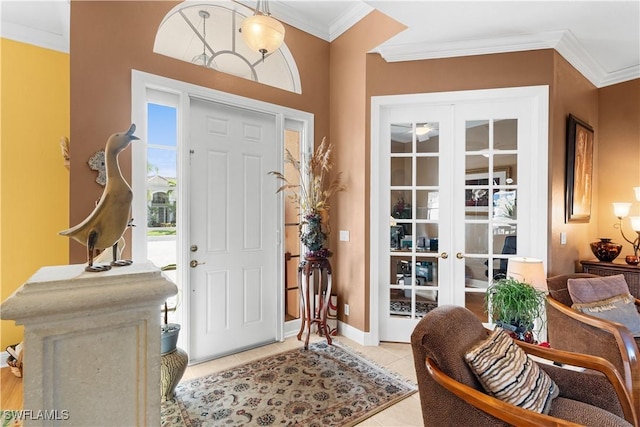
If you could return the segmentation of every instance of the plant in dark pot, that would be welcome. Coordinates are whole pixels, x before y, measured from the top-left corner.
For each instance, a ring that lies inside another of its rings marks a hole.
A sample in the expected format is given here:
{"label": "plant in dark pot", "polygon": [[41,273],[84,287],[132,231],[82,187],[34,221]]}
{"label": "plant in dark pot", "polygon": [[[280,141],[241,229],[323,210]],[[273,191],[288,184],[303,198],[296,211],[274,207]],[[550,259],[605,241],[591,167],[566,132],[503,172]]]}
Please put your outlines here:
{"label": "plant in dark pot", "polygon": [[538,318],[542,319],[545,304],[546,292],[535,288],[531,285],[510,277],[493,281],[487,289],[484,302],[486,311],[490,313],[497,326],[506,330],[512,337],[526,342],[533,343],[534,339],[533,331],[534,327],[534,321]]}
{"label": "plant in dark pot", "polygon": [[168,353],[176,349],[180,329],[180,325],[176,323],[168,323],[168,314],[169,310],[167,302],[165,302],[163,312],[164,319],[163,323],[161,327],[161,354]]}

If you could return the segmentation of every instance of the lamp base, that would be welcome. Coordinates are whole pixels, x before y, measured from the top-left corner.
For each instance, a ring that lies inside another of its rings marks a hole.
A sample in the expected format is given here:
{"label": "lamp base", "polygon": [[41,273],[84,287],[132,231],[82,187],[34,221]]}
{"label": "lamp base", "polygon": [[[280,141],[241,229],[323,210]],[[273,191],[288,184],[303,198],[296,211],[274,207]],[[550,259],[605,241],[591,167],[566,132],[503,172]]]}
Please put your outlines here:
{"label": "lamp base", "polygon": [[640,264],[640,257],[633,255],[629,255],[625,257],[625,262],[630,265],[636,265]]}

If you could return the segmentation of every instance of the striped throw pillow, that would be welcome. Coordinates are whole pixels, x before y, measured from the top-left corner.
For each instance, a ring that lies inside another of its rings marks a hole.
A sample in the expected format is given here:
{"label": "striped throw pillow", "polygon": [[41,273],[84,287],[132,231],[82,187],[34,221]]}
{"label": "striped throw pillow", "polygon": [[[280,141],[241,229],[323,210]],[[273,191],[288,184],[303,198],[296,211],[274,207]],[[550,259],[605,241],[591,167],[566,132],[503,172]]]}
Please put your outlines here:
{"label": "striped throw pillow", "polygon": [[559,389],[553,380],[532,360],[526,354],[502,328],[496,328],[487,339],[479,343],[465,354],[465,360],[479,380],[487,393],[499,399],[514,405],[541,413],[547,414],[550,409],[552,400],[559,395]]}

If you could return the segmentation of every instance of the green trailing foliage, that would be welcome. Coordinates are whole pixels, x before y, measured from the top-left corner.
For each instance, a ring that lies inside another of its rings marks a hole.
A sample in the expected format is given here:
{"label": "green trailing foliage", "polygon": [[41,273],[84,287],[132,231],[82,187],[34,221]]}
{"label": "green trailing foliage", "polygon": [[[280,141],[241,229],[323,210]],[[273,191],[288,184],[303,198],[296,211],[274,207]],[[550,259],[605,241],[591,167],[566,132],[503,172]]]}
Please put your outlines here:
{"label": "green trailing foliage", "polygon": [[512,278],[504,278],[493,282],[489,286],[486,291],[484,303],[486,312],[491,313],[491,318],[498,323],[502,323],[531,330],[535,319],[542,318],[546,296],[545,292],[535,288],[531,285]]}

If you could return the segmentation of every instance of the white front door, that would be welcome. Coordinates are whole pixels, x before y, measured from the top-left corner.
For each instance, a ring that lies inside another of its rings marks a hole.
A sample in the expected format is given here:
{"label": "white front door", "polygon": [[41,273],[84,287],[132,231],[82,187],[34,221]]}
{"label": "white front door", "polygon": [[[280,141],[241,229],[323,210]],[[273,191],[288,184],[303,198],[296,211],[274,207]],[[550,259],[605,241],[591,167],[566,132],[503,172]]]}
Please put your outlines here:
{"label": "white front door", "polygon": [[[489,320],[483,305],[487,284],[505,274],[508,258],[516,254],[546,260],[547,125],[546,88],[516,88],[499,90],[466,92],[446,94],[435,94],[431,103],[429,97],[407,96],[406,103],[379,107],[379,127],[377,137],[372,141],[372,175],[377,182],[372,183],[372,205],[377,205],[372,249],[373,289],[378,294],[379,340],[407,342],[418,321],[428,312],[439,305],[452,304],[467,307],[483,321]],[[392,103],[403,97],[390,97]],[[384,105],[384,97],[380,97],[379,105]]]}
{"label": "white front door", "polygon": [[275,194],[266,194],[268,172],[277,168],[276,116],[209,101],[190,99],[190,141],[189,145],[190,171],[189,201],[190,205],[190,357],[192,361],[206,360],[275,341],[279,319],[277,319],[277,293],[281,291],[277,278],[277,199]]}

